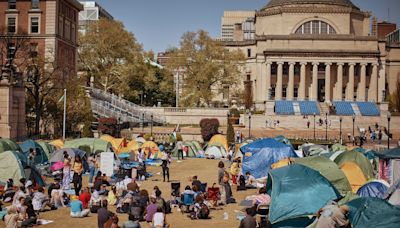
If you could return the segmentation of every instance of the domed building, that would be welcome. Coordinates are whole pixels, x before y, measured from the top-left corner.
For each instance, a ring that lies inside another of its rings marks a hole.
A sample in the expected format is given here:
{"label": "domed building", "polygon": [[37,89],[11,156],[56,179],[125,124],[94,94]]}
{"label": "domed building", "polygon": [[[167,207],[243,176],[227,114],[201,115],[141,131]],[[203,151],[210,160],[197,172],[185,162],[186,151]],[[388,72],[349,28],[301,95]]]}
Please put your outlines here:
{"label": "domed building", "polygon": [[[386,42],[378,40],[377,36],[371,34],[371,13],[363,11],[349,0],[272,0],[255,14],[255,40],[225,41],[224,45],[231,49],[241,48],[248,58],[244,81],[250,85],[257,109],[268,109],[268,103],[271,107],[278,101],[307,101],[313,103],[322,102],[318,104],[318,114],[320,110],[319,105],[364,102],[378,103],[383,102],[387,93],[386,64]],[[301,102],[300,106],[305,104],[308,102]]]}

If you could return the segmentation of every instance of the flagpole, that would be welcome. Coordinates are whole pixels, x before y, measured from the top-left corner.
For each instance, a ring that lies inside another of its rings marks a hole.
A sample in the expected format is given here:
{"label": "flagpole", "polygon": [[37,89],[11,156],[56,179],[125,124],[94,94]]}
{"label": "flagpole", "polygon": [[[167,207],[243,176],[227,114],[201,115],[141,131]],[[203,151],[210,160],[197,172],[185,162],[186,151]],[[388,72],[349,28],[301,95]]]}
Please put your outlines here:
{"label": "flagpole", "polygon": [[64,89],[64,96],[63,94],[64,100],[63,98],[64,102],[64,106],[63,121],[63,141],[65,141],[66,125],[66,100],[67,96],[66,98],[67,89]]}

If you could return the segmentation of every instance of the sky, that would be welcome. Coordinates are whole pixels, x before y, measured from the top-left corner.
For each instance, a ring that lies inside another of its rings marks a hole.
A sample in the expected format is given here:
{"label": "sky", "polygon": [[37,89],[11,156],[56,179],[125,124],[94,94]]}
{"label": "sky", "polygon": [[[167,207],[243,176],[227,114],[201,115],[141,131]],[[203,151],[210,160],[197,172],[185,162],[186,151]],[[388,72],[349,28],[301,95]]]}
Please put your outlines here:
{"label": "sky", "polygon": [[[127,30],[133,33],[137,39],[144,47],[148,51],[161,52],[171,47],[178,47],[182,34],[188,31],[195,31],[202,29],[208,31],[211,36],[216,38],[220,36],[220,29],[221,19],[224,11],[231,10],[256,10],[260,9],[270,1],[268,0],[96,0],[100,5],[113,15],[115,19],[123,22]],[[400,0],[352,0],[352,2],[364,11],[370,11],[380,20],[391,21],[400,25]]]}

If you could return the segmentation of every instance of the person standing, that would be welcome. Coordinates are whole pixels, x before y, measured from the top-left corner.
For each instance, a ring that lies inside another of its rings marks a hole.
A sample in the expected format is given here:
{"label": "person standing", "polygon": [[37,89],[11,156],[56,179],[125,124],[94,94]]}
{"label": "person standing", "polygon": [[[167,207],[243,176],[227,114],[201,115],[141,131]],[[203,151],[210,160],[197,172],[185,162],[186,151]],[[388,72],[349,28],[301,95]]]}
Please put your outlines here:
{"label": "person standing", "polygon": [[170,179],[169,166],[170,168],[171,159],[171,155],[169,151],[167,151],[163,153],[162,161],[161,168],[162,166],[163,177],[163,181],[164,183],[167,176],[167,181],[168,183]]}
{"label": "person standing", "polygon": [[92,155],[91,154],[88,158],[89,172],[89,184],[92,184],[93,182],[93,177],[95,176],[96,166],[96,161],[94,156]]}
{"label": "person standing", "polygon": [[234,159],[232,165],[231,163],[230,173],[232,177],[232,181],[233,185],[236,185],[237,183],[237,176],[239,175],[240,171],[240,160],[238,159]]}
{"label": "person standing", "polygon": [[66,151],[64,151],[64,159],[63,176],[62,187],[64,190],[68,190],[70,189],[71,177],[70,173],[71,171],[71,159],[68,155]]}
{"label": "person standing", "polygon": [[183,145],[182,141],[177,141],[176,146],[178,154],[178,161],[181,155],[182,159],[183,160],[184,160],[183,153]]}
{"label": "person standing", "polygon": [[81,188],[82,188],[82,181],[83,165],[82,160],[79,156],[75,156],[75,160],[73,166],[73,170],[74,172],[73,177],[73,181],[75,193],[76,196],[79,196]]}
{"label": "person standing", "polygon": [[225,181],[224,182],[225,173],[224,164],[221,160],[218,164],[218,183],[220,186],[221,198],[222,204],[226,205],[226,196]]}

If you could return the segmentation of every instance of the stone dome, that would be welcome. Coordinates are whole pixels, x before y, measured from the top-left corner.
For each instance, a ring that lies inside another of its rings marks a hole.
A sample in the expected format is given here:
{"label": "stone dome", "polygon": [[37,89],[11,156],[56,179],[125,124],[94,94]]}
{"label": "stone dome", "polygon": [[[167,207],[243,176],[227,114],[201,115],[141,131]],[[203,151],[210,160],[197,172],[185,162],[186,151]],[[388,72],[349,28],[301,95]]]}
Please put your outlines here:
{"label": "stone dome", "polygon": [[352,0],[271,0],[262,10],[280,6],[292,5],[311,4],[317,4],[332,5],[348,7],[359,9],[359,8],[354,5],[351,1]]}

